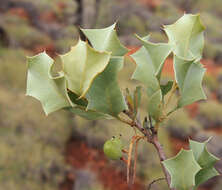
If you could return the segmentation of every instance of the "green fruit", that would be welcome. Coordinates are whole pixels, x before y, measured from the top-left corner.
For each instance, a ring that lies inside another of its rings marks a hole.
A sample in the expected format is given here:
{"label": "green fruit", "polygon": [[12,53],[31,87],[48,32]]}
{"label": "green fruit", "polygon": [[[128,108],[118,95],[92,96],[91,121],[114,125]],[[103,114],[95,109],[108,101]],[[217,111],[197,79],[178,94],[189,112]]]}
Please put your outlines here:
{"label": "green fruit", "polygon": [[122,156],[122,150],[123,146],[122,141],[118,138],[113,138],[111,139],[106,141],[103,148],[105,154],[109,159],[116,160],[120,159]]}

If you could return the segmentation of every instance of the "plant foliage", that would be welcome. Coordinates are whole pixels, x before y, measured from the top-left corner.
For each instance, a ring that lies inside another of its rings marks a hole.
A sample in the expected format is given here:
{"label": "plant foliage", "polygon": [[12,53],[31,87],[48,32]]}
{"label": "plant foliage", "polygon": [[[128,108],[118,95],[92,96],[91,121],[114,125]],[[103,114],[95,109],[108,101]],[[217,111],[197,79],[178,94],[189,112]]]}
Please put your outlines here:
{"label": "plant foliage", "polygon": [[[148,101],[146,106],[148,115],[151,121],[150,128],[153,135],[157,134],[159,124],[165,120],[171,113],[182,107],[202,99],[206,98],[202,86],[202,81],[205,71],[200,61],[201,60],[204,43],[204,38],[203,33],[205,28],[202,24],[199,15],[184,14],[178,21],[171,25],[164,26],[164,30],[168,38],[168,42],[164,43],[154,43],[150,42],[150,36],[140,37],[136,34],[136,38],[141,42],[142,47],[131,56],[136,63],[136,69],[131,78],[140,82],[143,86],[138,88],[132,93],[127,89],[125,98],[118,84],[118,72],[123,68],[124,56],[128,51],[121,43],[118,37],[115,29],[116,23],[109,27],[102,29],[81,29],[89,41],[91,45],[81,40],[66,54],[60,55],[63,65],[63,69],[56,74],[52,74],[53,60],[44,52],[28,59],[27,95],[37,98],[41,103],[46,114],[62,109],[68,110],[75,114],[88,119],[110,119],[115,118],[121,121],[120,113],[125,113],[134,121],[129,125],[133,126],[139,120],[137,115],[141,100],[141,88],[145,88]],[[206,150],[206,145],[207,141],[203,143],[199,143],[194,141],[190,141],[190,146],[191,150],[181,150],[177,156],[169,159],[162,162],[165,167],[171,176],[171,188],[176,188],[179,190],[189,190],[192,186],[195,190],[196,187],[212,177],[218,175],[218,173],[213,166],[218,159]],[[161,74],[166,58],[173,55],[173,60],[175,80],[170,80],[165,84],[161,84]],[[113,140],[106,144],[105,153],[114,160],[122,155],[121,148],[113,148]],[[131,156],[133,142],[137,142],[145,137],[134,137],[130,145],[129,158]],[[169,103],[173,95],[180,94],[174,97],[176,107],[169,109]],[[145,118],[145,130],[149,129],[147,125],[147,118]],[[127,165],[130,166],[130,158]]]}

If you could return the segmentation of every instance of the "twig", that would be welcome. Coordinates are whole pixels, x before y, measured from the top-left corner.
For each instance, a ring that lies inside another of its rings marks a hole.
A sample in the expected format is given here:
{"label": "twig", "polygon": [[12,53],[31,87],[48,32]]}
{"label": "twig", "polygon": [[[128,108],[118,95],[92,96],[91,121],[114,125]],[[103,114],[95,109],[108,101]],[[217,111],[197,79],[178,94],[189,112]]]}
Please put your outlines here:
{"label": "twig", "polygon": [[165,175],[168,186],[170,189],[171,190],[175,190],[175,189],[170,187],[170,184],[171,180],[170,176],[168,172],[164,166],[162,162],[162,161],[166,160],[166,157],[162,146],[159,142],[156,134],[153,138],[152,144],[154,145],[157,151],[160,161],[164,174]]}
{"label": "twig", "polygon": [[[175,190],[175,189],[170,187],[171,180],[170,176],[168,172],[164,166],[162,162],[162,161],[166,160],[166,157],[162,146],[158,140],[157,135],[158,130],[156,132],[151,134],[146,131],[148,130],[144,130],[144,129],[141,124],[137,119],[136,121],[129,124],[131,126],[135,126],[140,132],[146,136],[148,142],[149,142],[154,145],[154,146],[157,151],[160,161],[162,167],[167,183],[170,190]],[[131,117],[131,115],[126,111],[122,112],[125,113],[130,119]],[[121,119],[120,120],[121,122]]]}
{"label": "twig", "polygon": [[136,170],[137,162],[138,150],[138,146],[139,140],[142,138],[138,138],[136,141],[136,144],[134,158],[134,162],[133,175],[132,184],[134,184],[136,176]]}
{"label": "twig", "polygon": [[130,177],[130,171],[131,161],[133,146],[134,142],[137,140],[138,136],[133,136],[129,147],[128,157],[127,168],[127,182],[129,185]]}
{"label": "twig", "polygon": [[159,178],[154,180],[149,184],[148,189],[149,190],[150,190],[153,184],[160,181],[165,180],[167,179],[165,178]]}
{"label": "twig", "polygon": [[[127,124],[131,126],[135,126],[135,128],[137,128],[143,135],[147,137],[147,139],[151,139],[151,133],[147,130],[144,129],[140,121],[138,120],[140,119],[136,119],[133,121],[132,117],[133,117],[129,111],[125,110],[124,109],[123,113],[128,116],[131,120],[130,125],[128,122],[124,122]],[[117,118],[121,121],[123,119],[121,118]]]}
{"label": "twig", "polygon": [[150,129],[152,133],[152,135],[156,135],[158,130],[158,126],[157,124],[155,129],[154,126],[152,124],[152,120],[151,116],[149,116],[150,128]]}

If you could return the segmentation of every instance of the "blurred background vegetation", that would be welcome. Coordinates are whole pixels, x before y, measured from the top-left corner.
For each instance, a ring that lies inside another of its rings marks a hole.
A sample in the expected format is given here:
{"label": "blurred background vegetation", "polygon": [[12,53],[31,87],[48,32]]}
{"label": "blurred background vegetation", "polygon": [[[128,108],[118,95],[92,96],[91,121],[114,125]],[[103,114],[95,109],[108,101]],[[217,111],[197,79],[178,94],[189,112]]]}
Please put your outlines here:
{"label": "blurred background vegetation", "polygon": [[[90,28],[100,28],[108,26],[118,20],[118,33],[123,44],[132,49],[138,48],[140,44],[132,34],[136,33],[142,36],[151,33],[151,40],[155,42],[166,41],[166,37],[161,29],[162,25],[172,23],[185,13],[200,13],[204,24],[207,28],[205,34],[206,40],[204,52],[203,63],[207,69],[203,84],[209,101],[203,101],[185,108],[172,115],[168,121],[164,123],[160,130],[160,138],[169,157],[178,152],[181,147],[187,148],[188,137],[202,141],[210,136],[214,136],[210,143],[208,148],[219,157],[222,158],[222,44],[222,0],[211,1],[205,0],[101,0],[1,0],[0,5],[0,190],[127,190],[125,166],[121,161],[113,162],[107,160],[103,155],[102,146],[105,140],[121,133],[126,147],[134,131],[116,121],[88,121],[64,111],[57,112],[46,117],[39,102],[30,97],[25,97],[26,79],[26,56],[30,56],[44,50],[58,62],[57,54],[67,52],[71,46],[75,44],[79,36],[77,27]],[[163,176],[156,153],[153,148],[145,143],[140,143],[136,184],[132,189],[145,189],[152,180]],[[119,79],[122,87],[128,87],[134,90],[135,82],[128,80],[135,66],[126,55],[124,72],[120,72]],[[221,178],[217,177],[202,185],[201,190],[222,190]],[[169,57],[168,64],[164,71],[163,81],[173,77],[171,61]],[[154,190],[166,189],[165,181],[153,186]],[[217,167],[220,173],[222,172],[222,162],[218,162]],[[142,112],[146,108],[142,106]]]}

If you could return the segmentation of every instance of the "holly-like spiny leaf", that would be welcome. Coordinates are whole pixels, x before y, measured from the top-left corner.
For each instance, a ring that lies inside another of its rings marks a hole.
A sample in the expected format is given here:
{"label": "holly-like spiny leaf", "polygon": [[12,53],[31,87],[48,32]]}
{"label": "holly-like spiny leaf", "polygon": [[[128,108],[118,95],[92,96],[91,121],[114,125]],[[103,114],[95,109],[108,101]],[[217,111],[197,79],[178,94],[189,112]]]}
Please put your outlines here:
{"label": "holly-like spiny leaf", "polygon": [[193,154],[192,150],[186,150],[182,149],[175,157],[168,159],[162,162],[164,166],[170,174],[171,178],[171,188],[175,188],[178,190],[188,190],[195,185],[195,178],[196,174],[200,171],[201,168],[195,159]]}
{"label": "holly-like spiny leaf", "polygon": [[123,57],[112,57],[108,65],[104,71],[95,79],[86,96],[89,103],[88,104],[87,109],[95,110],[96,111],[111,115],[112,116],[117,116],[119,113],[127,108],[124,98],[120,89],[118,85],[117,76],[118,73],[123,66]]}
{"label": "holly-like spiny leaf", "polygon": [[148,97],[152,96],[156,91],[160,89],[160,86],[157,78],[155,75],[155,67],[151,64],[152,62],[150,61],[149,63],[150,57],[145,47],[141,47],[140,49],[130,56],[135,60],[135,61],[137,65],[136,69],[131,78],[139,81],[143,83],[147,88]]}
{"label": "holly-like spiny leaf", "polygon": [[32,57],[28,57],[28,67],[27,86],[27,90],[26,95],[32,96],[39,100],[41,103],[46,114],[56,111],[65,107],[73,106],[72,105],[72,103],[69,98],[67,94],[65,77],[61,74],[57,77],[52,77],[51,73],[51,69],[53,65],[53,59],[48,56],[45,52],[44,52]]}
{"label": "holly-like spiny leaf", "polygon": [[202,169],[196,174],[195,179],[195,187],[193,187],[193,190],[196,190],[198,187],[200,185],[212,178],[219,175],[218,171],[213,167],[209,167],[211,168],[204,168]]}
{"label": "holly-like spiny leaf", "polygon": [[195,185],[194,189],[195,189],[201,184],[205,182],[211,178],[215,176],[220,175],[214,167],[214,164],[220,159],[218,158],[209,152],[208,152],[207,148],[207,144],[210,140],[212,138],[209,138],[209,139],[202,143],[191,140],[189,141],[190,147],[192,150],[195,158],[198,163],[202,168],[197,174],[195,178]]}
{"label": "holly-like spiny leaf", "polygon": [[189,139],[190,148],[193,150],[194,156],[197,161],[202,168],[210,167],[214,165],[219,159],[220,158],[218,158],[209,152],[208,152],[207,148],[207,144],[210,140],[212,138],[209,138],[209,139],[202,143],[196,141],[190,140]]}
{"label": "holly-like spiny leaf", "polygon": [[141,42],[143,46],[146,49],[148,57],[147,62],[147,64],[151,64],[154,68],[154,75],[158,77],[156,78],[160,78],[160,76],[164,63],[165,59],[167,58],[171,51],[171,47],[169,44],[165,43],[153,43],[148,41],[149,37],[149,36],[144,37],[142,38],[137,35],[136,34],[137,40],[138,38]]}
{"label": "holly-like spiny leaf", "polygon": [[[155,75],[155,67],[151,64],[150,63],[152,62],[148,62],[149,58],[149,55],[145,47],[143,47],[141,48],[131,56],[135,61],[137,65],[135,72],[133,74],[132,78],[137,80],[143,83],[147,89],[146,89],[148,97],[148,113],[153,117],[158,118],[160,113],[159,110],[161,109],[159,100],[160,96],[161,98],[160,102],[162,100],[162,96],[161,94],[159,82],[156,76]],[[152,99],[156,100],[155,101],[155,104],[154,102]]]}
{"label": "holly-like spiny leaf", "polygon": [[78,99],[78,96],[68,90],[68,94],[67,94],[65,77],[63,75],[56,77],[52,77],[51,72],[53,64],[53,60],[44,52],[32,57],[28,58],[28,65],[27,94],[36,98],[41,101],[44,110],[46,114],[56,111],[63,108],[83,117],[87,119],[95,120],[96,119],[110,119],[111,117],[107,115],[90,110],[87,111],[85,110],[88,103],[85,99]]}
{"label": "holly-like spiny leaf", "polygon": [[132,78],[137,80],[141,82],[147,87],[148,103],[148,111],[149,115],[153,117],[156,120],[160,119],[162,102],[162,94],[160,88],[159,79],[162,68],[165,60],[170,53],[171,52],[171,48],[168,44],[160,43],[155,44],[148,41],[148,37],[144,38],[136,37],[142,42],[143,46],[142,48],[141,48],[131,56],[135,61],[137,65],[135,72],[133,74]]}
{"label": "holly-like spiny leaf", "polygon": [[75,93],[76,94],[81,97],[85,96],[85,95],[96,76],[104,70],[108,64],[108,63],[110,59],[110,53],[106,52],[99,52],[90,47],[87,43],[80,40],[79,41],[76,46],[72,47],[70,51],[66,54],[65,55],[61,55],[61,57],[63,64],[63,70],[66,80],[67,78],[68,84],[68,89]]}
{"label": "holly-like spiny leaf", "polygon": [[169,40],[169,44],[172,47],[174,54],[184,59],[193,60],[193,59],[198,60],[202,57],[202,52],[204,45],[204,39],[203,32],[205,28],[202,24],[200,19],[200,15],[184,14],[184,16],[182,17],[173,24],[164,26],[164,29],[167,35]]}
{"label": "holly-like spiny leaf", "polygon": [[174,58],[174,67],[176,78],[176,80],[178,84],[181,96],[179,101],[178,103],[178,107],[182,107],[189,104],[202,99],[206,99],[205,93],[204,92],[202,88],[202,82],[205,71],[206,70],[200,62],[196,62],[193,60],[185,60],[175,55]]}
{"label": "holly-like spiny leaf", "polygon": [[160,115],[160,111],[161,107],[160,106],[162,99],[159,82],[156,76],[155,75],[155,67],[151,64],[149,64],[148,59],[149,61],[149,56],[145,48],[146,47],[143,47],[141,48],[131,56],[136,62],[137,63],[137,67],[134,73],[133,74],[132,78],[137,80],[141,82],[145,85],[147,89],[146,89],[148,97],[148,106],[147,104],[148,110],[148,114],[157,119]]}
{"label": "holly-like spiny leaf", "polygon": [[125,55],[128,51],[128,49],[123,46],[118,38],[115,28],[116,27],[116,23],[108,27],[101,29],[81,29],[82,31],[89,40],[93,47],[97,50],[101,51],[105,51],[112,52],[112,56],[121,56]]}

